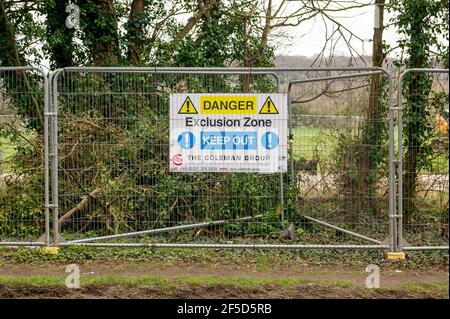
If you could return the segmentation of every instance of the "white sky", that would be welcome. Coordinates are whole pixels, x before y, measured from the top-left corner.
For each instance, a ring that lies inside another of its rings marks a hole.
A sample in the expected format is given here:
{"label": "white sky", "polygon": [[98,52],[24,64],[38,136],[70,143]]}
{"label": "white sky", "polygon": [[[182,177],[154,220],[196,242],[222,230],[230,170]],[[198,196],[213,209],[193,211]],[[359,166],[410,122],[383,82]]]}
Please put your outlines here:
{"label": "white sky", "polygon": [[[325,27],[321,18],[317,18],[306,21],[297,27],[289,27],[284,31],[292,37],[286,41],[277,48],[276,55],[300,55],[311,56],[315,55],[321,51],[325,42]],[[359,37],[365,40],[362,42],[355,38],[351,43],[352,45],[359,54],[371,55],[372,45],[370,41],[373,35],[374,19],[374,6],[371,5],[367,7],[351,9],[345,12],[340,12],[333,15],[337,20]],[[383,39],[388,43],[392,45],[396,43],[398,36],[393,28],[386,28],[383,33]],[[341,40],[335,48],[335,55],[350,55],[347,47]],[[389,15],[385,11],[384,20],[384,25],[388,24]],[[328,26],[329,33],[332,28],[331,22]],[[291,6],[295,4],[294,1]]]}

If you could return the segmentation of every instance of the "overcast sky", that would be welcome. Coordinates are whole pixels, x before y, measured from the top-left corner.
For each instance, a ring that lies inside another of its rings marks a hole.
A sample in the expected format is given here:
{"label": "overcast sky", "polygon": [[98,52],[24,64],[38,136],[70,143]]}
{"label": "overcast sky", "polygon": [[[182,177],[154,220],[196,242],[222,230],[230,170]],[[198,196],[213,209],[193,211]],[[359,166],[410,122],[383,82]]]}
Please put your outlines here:
{"label": "overcast sky", "polygon": [[[291,36],[289,40],[278,46],[276,54],[289,55],[302,55],[311,56],[315,55],[321,51],[325,42],[325,27],[323,21],[319,18],[303,22],[299,27],[290,27],[286,29],[287,33]],[[367,6],[369,7],[351,9],[345,12],[334,14],[338,21],[365,41],[363,42],[355,38],[351,43],[357,53],[371,55],[372,43],[368,41],[371,40],[373,35],[374,19],[374,5]],[[392,45],[396,43],[398,36],[393,28],[388,28],[384,30],[383,37],[386,42]],[[349,51],[343,41],[339,41],[335,49],[335,54],[340,55],[349,55]],[[385,12],[384,25],[388,23],[389,16]],[[329,31],[333,28],[331,23],[327,25]]]}

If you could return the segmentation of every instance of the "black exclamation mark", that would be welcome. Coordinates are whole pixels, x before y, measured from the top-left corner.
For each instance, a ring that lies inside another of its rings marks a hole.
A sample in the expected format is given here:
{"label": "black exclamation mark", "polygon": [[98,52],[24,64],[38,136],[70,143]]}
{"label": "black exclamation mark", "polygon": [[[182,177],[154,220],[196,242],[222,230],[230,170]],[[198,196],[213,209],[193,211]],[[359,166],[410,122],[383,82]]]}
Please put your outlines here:
{"label": "black exclamation mark", "polygon": [[268,100],[267,103],[268,108],[267,113],[271,113],[270,109],[271,105],[270,100]]}
{"label": "black exclamation mark", "polygon": [[190,113],[189,109],[190,107],[190,102],[188,98],[186,101],[186,104],[187,108],[186,113]]}

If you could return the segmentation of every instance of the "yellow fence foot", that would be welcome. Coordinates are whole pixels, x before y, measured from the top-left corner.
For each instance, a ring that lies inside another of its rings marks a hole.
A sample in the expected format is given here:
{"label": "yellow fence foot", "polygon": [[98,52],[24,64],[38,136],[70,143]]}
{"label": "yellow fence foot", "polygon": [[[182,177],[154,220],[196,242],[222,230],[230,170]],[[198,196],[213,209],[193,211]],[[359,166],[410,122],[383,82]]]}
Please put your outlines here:
{"label": "yellow fence foot", "polygon": [[43,253],[48,254],[57,255],[59,251],[59,247],[54,247],[46,246],[48,247],[43,247],[42,250]]}
{"label": "yellow fence foot", "polygon": [[388,252],[387,255],[387,259],[390,260],[405,260],[406,258],[406,254],[403,252]]}

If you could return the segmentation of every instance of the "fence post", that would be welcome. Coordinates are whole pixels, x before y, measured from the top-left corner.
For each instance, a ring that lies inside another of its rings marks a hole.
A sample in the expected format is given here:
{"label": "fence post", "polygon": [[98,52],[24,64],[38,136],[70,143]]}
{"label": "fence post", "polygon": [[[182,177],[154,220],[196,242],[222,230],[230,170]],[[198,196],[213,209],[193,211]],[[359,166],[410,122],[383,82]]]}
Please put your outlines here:
{"label": "fence post", "polygon": [[58,247],[59,242],[62,241],[59,234],[59,221],[58,198],[59,194],[58,187],[58,122],[57,124],[58,116],[58,91],[57,86],[58,76],[64,69],[58,69],[51,73],[49,83],[50,81],[51,94],[49,94],[51,102],[50,125],[50,143],[51,181],[51,195],[52,201],[51,205],[53,213],[53,246]]}
{"label": "fence post", "polygon": [[[283,172],[280,172],[279,174],[280,192],[281,220],[282,224],[283,223],[285,219],[284,202],[284,179]],[[282,93],[282,91],[277,77],[277,91],[278,93]],[[288,122],[289,120],[289,109],[288,111]]]}
{"label": "fence post", "polygon": [[395,111],[393,98],[394,94],[394,86],[392,82],[392,76],[388,73],[387,73],[389,84],[389,250],[386,258],[395,260],[398,259],[405,259],[405,254],[398,251],[398,244],[397,209],[395,185],[395,167],[397,162],[395,159],[395,144],[394,111]]}
{"label": "fence post", "polygon": [[44,98],[44,185],[44,193],[45,225],[45,242],[47,247],[51,246],[50,245],[50,224],[49,211],[50,207],[49,188],[49,139],[49,113],[48,115],[50,104],[50,83],[47,76],[44,76],[44,91],[45,89]]}

